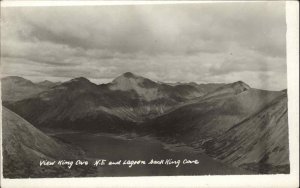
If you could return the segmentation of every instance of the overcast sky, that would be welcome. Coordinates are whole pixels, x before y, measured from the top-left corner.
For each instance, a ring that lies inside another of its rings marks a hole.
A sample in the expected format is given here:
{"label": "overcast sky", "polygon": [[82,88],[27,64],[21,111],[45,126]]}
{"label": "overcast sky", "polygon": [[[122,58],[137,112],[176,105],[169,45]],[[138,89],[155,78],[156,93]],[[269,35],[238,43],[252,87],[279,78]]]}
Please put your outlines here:
{"label": "overcast sky", "polygon": [[108,82],[122,73],[129,71],[157,81],[174,82],[196,82],[200,83],[215,82],[232,82],[241,80],[253,87],[272,90],[280,90],[286,88],[286,48],[285,41],[286,28],[284,3],[278,2],[252,2],[250,3],[227,3],[164,5],[108,6],[64,7],[40,7],[6,8],[2,9],[1,44],[1,64],[3,76],[14,75],[21,76],[36,81],[48,79],[54,81],[64,81],[76,77],[83,76],[97,83]]}

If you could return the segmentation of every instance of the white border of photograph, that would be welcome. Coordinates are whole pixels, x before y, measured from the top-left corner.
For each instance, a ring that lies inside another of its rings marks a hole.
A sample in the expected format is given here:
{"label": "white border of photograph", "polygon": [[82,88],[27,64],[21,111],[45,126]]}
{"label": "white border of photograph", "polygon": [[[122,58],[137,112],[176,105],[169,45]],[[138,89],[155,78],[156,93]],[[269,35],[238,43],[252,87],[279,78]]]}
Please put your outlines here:
{"label": "white border of photograph", "polygon": [[[209,176],[191,176],[135,177],[108,177],[86,178],[54,178],[32,179],[3,179],[2,172],[2,158],[1,161],[1,187],[26,187],[30,188],[37,187],[119,187],[298,187],[299,183],[299,107],[299,24],[299,6],[298,1],[286,1],[287,40],[287,54],[288,96],[288,110],[289,132],[290,156],[290,175],[241,175]],[[228,2],[233,3],[238,1],[112,1],[25,1],[7,1],[1,2],[1,7],[18,6],[73,6],[96,5],[112,5],[147,4],[163,4],[186,3],[211,3]]]}

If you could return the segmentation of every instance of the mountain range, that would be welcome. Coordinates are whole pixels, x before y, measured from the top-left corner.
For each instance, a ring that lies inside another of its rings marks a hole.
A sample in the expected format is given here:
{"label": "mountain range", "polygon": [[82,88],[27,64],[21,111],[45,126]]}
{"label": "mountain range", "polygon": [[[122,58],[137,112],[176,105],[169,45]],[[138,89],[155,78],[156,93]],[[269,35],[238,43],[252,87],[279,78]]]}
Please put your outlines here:
{"label": "mountain range", "polygon": [[20,77],[7,77],[2,79],[2,100],[5,107],[20,116],[40,130],[55,129],[75,130],[87,132],[132,133],[151,136],[159,139],[167,143],[182,143],[192,148],[199,149],[216,160],[257,173],[289,173],[288,123],[287,112],[287,91],[269,91],[252,88],[242,81],[227,84],[223,83],[200,84],[194,83],[168,83],[158,82],[127,72],[116,78],[110,83],[97,85],[82,77],[72,79],[62,83],[53,83],[49,81],[35,83]]}
{"label": "mountain range", "polygon": [[51,82],[47,80],[38,83],[34,83],[29,80],[16,76],[8,76],[10,77],[5,77],[1,79],[1,83],[2,87],[1,88],[2,100],[7,101],[15,101],[27,98],[35,95],[36,94],[46,90],[52,87],[52,86],[60,84],[60,82]]}

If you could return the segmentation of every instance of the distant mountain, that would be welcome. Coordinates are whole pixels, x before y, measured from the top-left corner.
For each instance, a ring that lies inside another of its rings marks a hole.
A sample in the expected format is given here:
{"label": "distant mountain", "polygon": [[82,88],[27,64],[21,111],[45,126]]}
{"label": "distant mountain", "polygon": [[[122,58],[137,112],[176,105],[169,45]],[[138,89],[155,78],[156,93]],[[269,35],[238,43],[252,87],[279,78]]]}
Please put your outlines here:
{"label": "distant mountain", "polygon": [[108,86],[112,90],[116,90],[127,91],[132,90],[136,92],[141,98],[147,101],[151,101],[163,98],[171,98],[176,101],[184,101],[191,98],[202,96],[205,93],[196,87],[198,86],[187,84],[178,84],[173,86],[163,83],[159,83],[143,77],[132,74],[134,73],[127,72],[113,80]]}
{"label": "distant mountain", "polygon": [[30,81],[20,77],[13,76],[9,76],[1,79],[2,101],[15,101],[24,99],[46,90],[46,88],[45,87],[41,87],[37,85]]}
{"label": "distant mountain", "polygon": [[[177,104],[182,103],[192,98],[206,94],[193,86],[181,84],[182,85],[171,86],[161,83],[157,83],[146,78],[129,73],[125,73],[108,84],[97,85],[82,77],[73,79],[69,81],[51,87],[33,97],[16,102],[4,103],[8,108],[13,110],[32,123],[37,126],[48,126],[52,125],[68,127],[69,123],[75,129],[74,120],[81,124],[83,120],[87,120],[87,117],[92,117],[88,124],[97,122],[98,128],[101,123],[107,126],[114,125],[119,121],[119,125],[130,122],[141,122],[155,117],[160,115]],[[34,116],[33,113],[36,109],[39,109]],[[101,120],[100,124],[97,119]],[[98,129],[104,130],[103,127]],[[115,129],[111,127],[110,129]]]}
{"label": "distant mountain", "polygon": [[21,77],[13,76],[9,76],[1,79],[2,100],[5,101],[16,101],[28,98],[34,96],[39,93],[48,89],[60,83],[55,83],[48,81],[46,81],[38,83],[34,83],[29,80],[25,79]]}
{"label": "distant mountain", "polygon": [[201,92],[202,95],[207,94],[213,91],[222,86],[227,85],[224,83],[206,83],[198,84],[194,82],[185,83],[179,82],[175,83],[165,83],[171,86],[191,86],[197,88],[198,91]]}
{"label": "distant mountain", "polygon": [[133,124],[127,120],[124,120],[115,115],[109,108],[115,108],[117,109],[129,103],[134,103],[130,96],[131,95],[135,95],[129,92],[109,91],[104,89],[84,78],[80,77],[81,78],[76,78],[58,85],[38,94],[37,96],[12,103],[8,103],[7,106],[33,124],[40,127],[52,127],[70,129],[83,129],[87,131],[101,130],[104,131],[122,131],[122,126],[126,128]]}
{"label": "distant mountain", "polygon": [[50,88],[57,85],[61,84],[61,82],[53,82],[46,80],[41,82],[35,83],[38,85],[42,87]]}
{"label": "distant mountain", "polygon": [[228,96],[235,94],[235,95],[241,93],[250,89],[250,86],[245,83],[241,81],[240,81],[224,85],[210,92],[206,95],[204,97],[205,99],[212,98]]}
{"label": "distant mountain", "polygon": [[205,95],[226,84],[207,84],[185,83],[169,84],[161,82],[155,82],[149,79],[128,72],[121,75],[112,81],[104,86],[109,88],[109,90],[116,91],[134,92],[138,96],[139,102],[133,106],[130,104],[132,111],[135,115],[139,122],[147,120],[163,114],[169,110],[180,104],[184,104],[192,99],[196,98],[200,98]]}
{"label": "distant mountain", "polygon": [[179,108],[183,106],[186,106],[192,104],[198,103],[202,101],[210,99],[215,100],[218,98],[221,98],[233,96],[245,91],[251,89],[250,86],[245,83],[241,81],[237,81],[239,82],[236,82],[228,84],[205,84],[204,86],[208,88],[206,94],[205,94],[202,96],[193,98],[183,103],[181,103],[173,107],[171,110],[172,111]]}
{"label": "distant mountain", "polygon": [[3,122],[2,127],[3,133],[2,135],[3,143],[2,147],[3,151],[3,162],[4,168],[3,174],[5,178],[19,178],[56,176],[57,177],[70,175],[70,171],[64,168],[58,166],[45,168],[39,166],[39,161],[42,160],[78,159],[83,154],[81,150],[56,140],[44,134],[22,118],[4,107],[2,110],[2,118]]}
{"label": "distant mountain", "polygon": [[[186,83],[168,84],[155,82],[149,79],[139,76],[132,74],[134,73],[127,72],[114,79],[111,83],[99,85],[101,89],[106,89],[122,91],[132,91],[136,93],[141,100],[149,101],[157,101],[161,99],[169,100],[173,103],[183,102],[192,98],[199,97],[204,95],[225,84],[206,84]],[[61,82],[53,82],[46,80],[41,82],[35,83],[20,77],[14,76],[10,76],[2,79],[2,97],[3,101],[16,101],[28,98],[47,90],[55,86],[62,84]]]}

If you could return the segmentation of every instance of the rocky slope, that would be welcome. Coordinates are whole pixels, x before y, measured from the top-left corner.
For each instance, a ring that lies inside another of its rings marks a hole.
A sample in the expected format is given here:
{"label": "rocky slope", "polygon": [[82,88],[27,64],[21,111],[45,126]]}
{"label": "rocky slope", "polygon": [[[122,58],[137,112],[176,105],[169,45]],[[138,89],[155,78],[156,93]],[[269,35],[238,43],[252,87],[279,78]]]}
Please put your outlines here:
{"label": "rocky slope", "polygon": [[205,148],[209,154],[227,163],[228,163],[261,173],[289,173],[289,154],[288,133],[287,98],[286,94],[284,94],[274,100],[265,108],[256,114],[253,115],[236,125],[216,139],[206,143]]}
{"label": "rocky slope", "polygon": [[187,144],[195,148],[204,150],[208,154],[227,163],[247,169],[257,173],[289,173],[288,164],[288,133],[286,93],[281,91],[268,91],[253,89],[244,83],[240,82],[236,82],[222,87],[209,94],[177,108],[161,116],[147,122],[141,126],[145,134],[150,134],[171,143],[182,143]]}
{"label": "rocky slope", "polygon": [[[142,127],[153,129],[157,134],[166,135],[177,135],[183,139],[194,139],[200,136],[204,139],[208,139],[212,136],[221,134],[229,129],[234,125],[267,106],[271,101],[282,94],[282,92],[275,92],[253,89],[249,87],[244,87],[245,83],[235,83],[227,85],[221,89],[218,89],[214,92],[200,98],[195,99],[171,110],[163,115],[145,123]],[[194,135],[192,138],[190,134]]]}
{"label": "rocky slope", "polygon": [[3,152],[3,166],[4,164],[3,173],[4,177],[9,178],[17,178],[40,177],[56,177],[67,176],[74,173],[75,177],[79,172],[71,171],[60,166],[56,166],[44,168],[39,166],[40,160],[58,160],[65,159],[63,160],[78,159],[83,154],[82,151],[69,145],[54,139],[44,134],[18,115],[10,111],[4,107],[2,110],[2,128],[3,132],[2,134],[3,144],[2,148]]}

